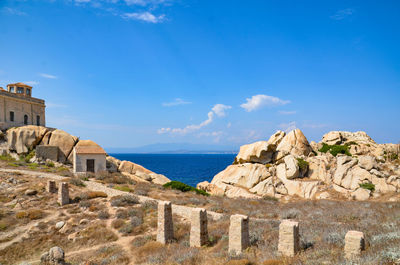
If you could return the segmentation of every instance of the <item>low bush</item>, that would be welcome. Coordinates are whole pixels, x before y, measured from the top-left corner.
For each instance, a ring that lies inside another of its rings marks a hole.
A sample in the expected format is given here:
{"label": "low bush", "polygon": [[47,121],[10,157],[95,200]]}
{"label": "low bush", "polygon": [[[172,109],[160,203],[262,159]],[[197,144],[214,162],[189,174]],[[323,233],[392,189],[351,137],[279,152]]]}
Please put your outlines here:
{"label": "low bush", "polygon": [[106,198],[108,196],[105,192],[97,191],[91,191],[86,193],[87,197],[87,199],[102,198]]}
{"label": "low bush", "polygon": [[54,162],[49,161],[49,162],[46,163],[46,166],[49,167],[55,167],[55,166]]}
{"label": "low bush", "polygon": [[113,220],[111,224],[114,229],[118,229],[122,227],[125,223],[124,221],[120,219],[115,219],[117,220]]}
{"label": "low bush", "polygon": [[6,155],[2,155],[0,156],[0,160],[11,162],[11,161],[15,161],[15,159],[8,154]]}
{"label": "low bush", "polygon": [[77,186],[85,187],[86,185],[81,179],[77,178],[71,178],[69,181],[70,184]]}
{"label": "low bush", "polygon": [[319,150],[320,152],[325,153],[329,151],[332,155],[336,157],[338,153],[339,154],[344,154],[350,156],[351,156],[351,153],[349,151],[349,145],[329,145],[325,143],[323,143],[323,146]]}
{"label": "low bush", "polygon": [[109,219],[110,215],[108,212],[109,211],[103,210],[98,213],[98,218],[101,219],[106,220],[104,219]]}
{"label": "low bush", "polygon": [[139,198],[138,200],[137,196],[131,195],[123,195],[121,196],[116,196],[112,198],[111,199],[111,205],[115,207],[119,207],[132,205],[139,204]]}
{"label": "low bush", "polygon": [[309,165],[309,163],[303,159],[301,158],[297,158],[298,164],[299,167],[302,171],[307,169]]}
{"label": "low bush", "polygon": [[26,219],[35,220],[40,219],[44,217],[44,212],[40,210],[36,209],[31,209],[27,211],[21,211],[16,213],[16,218],[19,219]]}
{"label": "low bush", "polygon": [[371,190],[369,191],[374,191],[375,189],[375,185],[371,183],[363,183],[358,185],[360,186],[360,187],[364,189]]}
{"label": "low bush", "polygon": [[183,192],[193,191],[194,192],[201,195],[208,196],[209,196],[209,193],[206,192],[193,187],[181,182],[177,181],[172,181],[163,185],[163,187],[168,188],[179,190]]}
{"label": "low bush", "polygon": [[123,191],[126,192],[133,192],[133,189],[129,188],[131,187],[125,186],[114,186],[113,188],[117,190]]}

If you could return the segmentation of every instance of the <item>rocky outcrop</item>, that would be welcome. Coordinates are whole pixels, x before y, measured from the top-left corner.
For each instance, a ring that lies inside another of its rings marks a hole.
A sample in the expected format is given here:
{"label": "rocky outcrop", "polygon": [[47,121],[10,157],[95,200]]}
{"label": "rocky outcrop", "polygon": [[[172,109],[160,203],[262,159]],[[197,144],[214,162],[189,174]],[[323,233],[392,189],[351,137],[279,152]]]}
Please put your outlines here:
{"label": "rocky outcrop", "polygon": [[[297,129],[286,134],[280,131],[276,133],[267,141],[261,141],[241,147],[240,151],[233,164],[216,175],[210,183],[206,182],[200,183],[197,187],[213,194],[224,195],[230,197],[258,198],[264,196],[272,196],[278,198],[296,196],[307,199],[325,199],[340,196],[350,199],[365,200],[378,197],[383,194],[400,193],[400,161],[392,163],[393,159],[397,159],[400,152],[400,146],[392,144],[377,144],[364,132],[342,132],[336,131],[325,134],[319,143],[314,142],[310,144],[302,132]],[[324,153],[319,151],[324,144],[333,145],[346,145],[350,153],[333,155],[329,152]]]}
{"label": "rocky outcrop", "polygon": [[44,145],[53,146],[57,146],[59,149],[58,162],[65,163],[67,162],[72,163],[72,151],[74,147],[77,143],[78,141],[78,137],[74,136],[73,136],[62,130],[58,129],[55,129],[57,130],[47,132],[43,138],[42,143],[40,144]]}
{"label": "rocky outcrop", "polygon": [[157,174],[147,169],[142,166],[129,161],[122,161],[119,166],[118,171],[125,175],[129,176],[133,179],[140,181],[146,181],[162,185],[170,181],[168,178],[163,175],[159,174]]}
{"label": "rocky outcrop", "polygon": [[40,142],[45,135],[49,131],[46,127],[38,126],[28,125],[30,126],[18,127],[9,129],[7,132],[8,147],[10,151],[14,151],[18,154],[25,154],[34,149]]}

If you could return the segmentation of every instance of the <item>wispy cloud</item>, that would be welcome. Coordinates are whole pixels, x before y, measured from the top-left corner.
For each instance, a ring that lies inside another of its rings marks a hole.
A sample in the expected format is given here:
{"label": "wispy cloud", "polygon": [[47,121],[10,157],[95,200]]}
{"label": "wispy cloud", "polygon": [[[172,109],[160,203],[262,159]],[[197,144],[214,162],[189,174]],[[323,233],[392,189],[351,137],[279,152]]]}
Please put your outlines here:
{"label": "wispy cloud", "polygon": [[2,7],[2,12],[12,15],[21,16],[23,16],[28,15],[26,13],[13,8],[8,7],[4,7],[3,9]]}
{"label": "wispy cloud", "polygon": [[33,86],[40,84],[38,83],[40,82],[34,81],[24,81],[22,82],[28,85]]}
{"label": "wispy cloud", "polygon": [[261,95],[256,95],[246,99],[247,102],[240,105],[240,106],[248,112],[250,112],[261,108],[267,106],[273,106],[284,105],[290,103],[290,101],[288,100],[283,100],[277,97],[267,95],[259,94]]}
{"label": "wispy cloud", "polygon": [[348,8],[346,9],[338,10],[334,15],[330,16],[331,19],[338,20],[342,20],[354,14],[354,9]]}
{"label": "wispy cloud", "polygon": [[134,5],[143,6],[152,5],[156,5],[160,4],[165,3],[168,1],[166,0],[125,0],[124,2],[128,5]]}
{"label": "wispy cloud", "polygon": [[126,13],[122,14],[121,17],[127,20],[137,20],[146,22],[151,23],[160,23],[164,21],[165,19],[165,14],[164,14],[157,16],[147,11],[146,12],[142,12]]}
{"label": "wispy cloud", "polygon": [[162,106],[166,107],[170,107],[174,106],[183,105],[192,104],[192,102],[186,101],[180,98],[175,98],[174,101],[170,102],[162,103]]}
{"label": "wispy cloud", "polygon": [[279,114],[284,115],[293,115],[297,113],[297,111],[278,111]]}
{"label": "wispy cloud", "polygon": [[58,77],[54,75],[44,73],[40,73],[39,75],[44,78],[51,79],[57,79]]}
{"label": "wispy cloud", "polygon": [[202,132],[198,134],[197,133],[197,137],[212,137],[214,138],[214,142],[220,142],[221,139],[224,134],[222,131],[215,131],[211,132]]}
{"label": "wispy cloud", "polygon": [[183,128],[169,128],[171,127],[163,128],[159,129],[158,132],[160,134],[168,133],[177,134],[181,134],[183,135],[197,131],[213,122],[216,116],[217,117],[222,117],[226,116],[226,110],[231,109],[231,106],[229,106],[222,104],[217,104],[207,113],[208,118],[204,121],[199,124],[195,124],[189,125]]}

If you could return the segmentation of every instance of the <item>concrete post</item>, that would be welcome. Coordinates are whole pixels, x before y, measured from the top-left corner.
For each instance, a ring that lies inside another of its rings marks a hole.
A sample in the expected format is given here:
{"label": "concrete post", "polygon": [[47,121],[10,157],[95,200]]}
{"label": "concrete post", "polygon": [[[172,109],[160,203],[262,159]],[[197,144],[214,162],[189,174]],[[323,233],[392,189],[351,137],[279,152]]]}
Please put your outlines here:
{"label": "concrete post", "polygon": [[361,251],[365,249],[365,240],[363,232],[355,231],[348,231],[345,236],[345,248],[344,246],[345,257],[348,259],[355,258],[353,257],[358,257],[361,253]]}
{"label": "concrete post", "polygon": [[300,249],[300,248],[299,226],[298,222],[287,220],[283,220],[280,225],[279,228],[279,236],[278,251],[281,255],[286,256],[293,257]]}
{"label": "concrete post", "polygon": [[190,246],[193,247],[200,247],[206,244],[208,240],[208,234],[207,223],[208,225],[207,216],[207,211],[204,209],[198,208],[196,208],[192,210],[191,217],[191,221],[190,242]]}
{"label": "concrete post", "polygon": [[47,182],[47,186],[46,188],[47,192],[52,193],[56,193],[57,191],[56,186],[56,182],[54,180],[50,180]]}
{"label": "concrete post", "polygon": [[241,254],[244,250],[250,246],[249,237],[249,218],[248,216],[236,214],[237,215],[233,215],[230,217],[229,238],[229,252],[232,252],[237,255],[237,254]]}
{"label": "concrete post", "polygon": [[163,244],[166,244],[170,242],[174,237],[173,226],[172,211],[171,202],[166,201],[162,201],[158,203],[158,216],[157,237],[157,241]]}
{"label": "concrete post", "polygon": [[63,182],[59,184],[58,197],[58,201],[61,206],[65,205],[69,203],[69,192],[68,183],[64,182]]}

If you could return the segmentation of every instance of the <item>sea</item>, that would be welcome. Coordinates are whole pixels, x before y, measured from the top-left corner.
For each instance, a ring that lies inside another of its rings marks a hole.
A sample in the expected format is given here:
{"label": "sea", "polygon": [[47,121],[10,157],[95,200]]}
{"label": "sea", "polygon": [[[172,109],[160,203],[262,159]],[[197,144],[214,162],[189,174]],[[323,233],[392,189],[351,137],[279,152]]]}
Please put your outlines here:
{"label": "sea", "polygon": [[214,176],[228,166],[232,164],[236,155],[234,154],[127,154],[109,154],[112,156],[120,160],[125,160],[133,162],[142,166],[156,173],[164,175],[170,179],[182,182],[195,187],[197,183],[204,181],[211,181]]}

